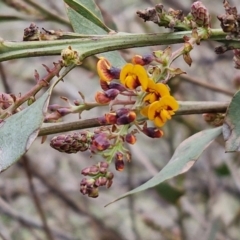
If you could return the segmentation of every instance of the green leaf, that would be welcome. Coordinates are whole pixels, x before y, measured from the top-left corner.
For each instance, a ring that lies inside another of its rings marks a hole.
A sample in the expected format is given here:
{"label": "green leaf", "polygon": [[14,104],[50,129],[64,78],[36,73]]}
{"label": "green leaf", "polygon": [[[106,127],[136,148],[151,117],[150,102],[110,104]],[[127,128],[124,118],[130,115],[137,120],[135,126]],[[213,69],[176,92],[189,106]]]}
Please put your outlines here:
{"label": "green leaf", "polygon": [[223,135],[225,142],[225,148],[226,152],[231,152],[240,151],[240,91],[238,91],[234,96],[227,110],[223,126]]}
{"label": "green leaf", "polygon": [[18,160],[27,152],[31,145],[38,135],[41,126],[44,119],[44,114],[46,113],[50,95],[52,87],[47,92],[42,95],[38,100],[28,107],[20,112],[15,114],[3,121],[0,125],[0,173],[6,169]]}
{"label": "green leaf", "polygon": [[94,2],[95,1],[89,0],[64,0],[64,2],[68,4],[69,7],[74,10],[80,15],[87,19],[95,25],[96,25],[101,28],[106,32],[110,32],[111,31],[103,22],[103,18],[99,9]]}
{"label": "green leaf", "polygon": [[[94,1],[90,0],[63,0],[71,7],[67,7],[67,14],[70,21],[75,32],[77,33],[91,35],[105,35],[110,31],[105,29],[107,28],[103,28],[103,25],[99,24],[98,19],[100,21],[102,20],[102,16]],[[118,67],[122,67],[125,63],[124,59],[121,56],[118,51],[112,51],[114,52],[103,53],[99,55],[103,57],[104,57],[110,61],[113,66]],[[92,14],[86,14],[90,12]],[[96,20],[97,17],[98,20]],[[79,10],[77,11],[74,10]]]}
{"label": "green leaf", "polygon": [[176,150],[171,159],[165,167],[155,176],[145,183],[138,187],[124,194],[115,200],[106,205],[106,206],[110,204],[128,196],[145,190],[156,186],[166,180],[188,171],[193,165],[202,153],[217,136],[221,134],[222,126],[217,128],[209,129],[197,133],[193,135],[181,143]]}

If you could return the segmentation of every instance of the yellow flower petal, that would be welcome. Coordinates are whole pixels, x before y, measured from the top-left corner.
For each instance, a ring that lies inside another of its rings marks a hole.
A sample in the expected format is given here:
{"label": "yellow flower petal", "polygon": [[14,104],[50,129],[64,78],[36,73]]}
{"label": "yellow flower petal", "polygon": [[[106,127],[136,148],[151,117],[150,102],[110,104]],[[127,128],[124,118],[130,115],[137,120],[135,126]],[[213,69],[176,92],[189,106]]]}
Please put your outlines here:
{"label": "yellow flower petal", "polygon": [[157,101],[153,102],[152,104],[150,104],[148,112],[148,116],[149,120],[154,120],[154,119],[163,106],[161,102],[162,101]]}
{"label": "yellow flower petal", "polygon": [[125,80],[129,73],[131,72],[134,65],[130,63],[128,63],[121,69],[120,76],[120,81],[124,86],[125,84]]}
{"label": "yellow flower petal", "polygon": [[[142,86],[143,90],[147,88],[148,80],[148,76],[146,70],[140,65],[134,65],[130,63],[127,63],[122,69],[120,73],[120,82],[127,87],[131,89],[134,89],[138,87],[138,86]],[[128,82],[129,78],[130,75],[132,78],[129,84]],[[133,80],[134,82],[134,83],[132,82]]]}
{"label": "yellow flower petal", "polygon": [[142,108],[140,112],[142,115],[148,117],[148,115],[149,105],[147,106]]}
{"label": "yellow flower petal", "polygon": [[167,106],[167,110],[170,111],[174,111],[178,110],[179,106],[178,102],[176,101],[174,97],[170,96],[165,96],[163,97],[162,97],[160,101],[161,101],[163,105]]}
{"label": "yellow flower petal", "polygon": [[146,71],[143,66],[139,65],[134,65],[133,73],[134,72],[136,74],[143,89],[144,91],[147,87],[148,83],[148,76]]}
{"label": "yellow flower petal", "polygon": [[155,88],[156,92],[158,92],[160,96],[161,97],[165,96],[169,96],[170,94],[170,92],[168,86],[162,83],[157,83],[156,85],[155,83]]}
{"label": "yellow flower petal", "polygon": [[154,124],[158,127],[162,127],[165,123],[165,121],[164,123],[160,117],[156,117],[154,120]]}

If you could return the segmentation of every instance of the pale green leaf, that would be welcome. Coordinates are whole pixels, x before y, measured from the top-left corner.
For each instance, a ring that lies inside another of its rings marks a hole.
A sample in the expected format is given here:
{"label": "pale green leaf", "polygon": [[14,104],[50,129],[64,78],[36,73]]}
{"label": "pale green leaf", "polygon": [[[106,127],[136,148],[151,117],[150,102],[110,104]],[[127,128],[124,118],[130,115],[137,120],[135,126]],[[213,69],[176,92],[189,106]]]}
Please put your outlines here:
{"label": "pale green leaf", "polygon": [[46,113],[49,99],[51,90],[51,87],[47,92],[42,95],[37,101],[25,109],[15,114],[3,121],[0,125],[0,173],[6,169],[18,160],[25,154],[37,136],[44,119],[44,114]]}
{"label": "pale green leaf", "polygon": [[228,152],[240,151],[240,91],[238,91],[234,96],[228,108],[224,122],[223,127],[223,136],[225,141],[226,141],[225,145],[225,149],[227,153]]}
{"label": "pale green leaf", "polygon": [[109,32],[111,31],[103,22],[102,14],[97,6],[94,1],[90,0],[64,0],[64,1],[70,8],[74,10],[80,15],[87,19],[95,25],[96,25],[104,30],[104,31]]}
{"label": "pale green leaf", "polygon": [[124,194],[112,202],[108,204],[108,205],[119,200],[128,196],[148,189],[156,186],[166,180],[188,171],[193,165],[202,153],[216,137],[220,135],[223,127],[217,127],[219,128],[210,129],[199,132],[190,137],[184,141],[179,145],[171,159],[165,167],[155,176],[145,183],[138,187]]}

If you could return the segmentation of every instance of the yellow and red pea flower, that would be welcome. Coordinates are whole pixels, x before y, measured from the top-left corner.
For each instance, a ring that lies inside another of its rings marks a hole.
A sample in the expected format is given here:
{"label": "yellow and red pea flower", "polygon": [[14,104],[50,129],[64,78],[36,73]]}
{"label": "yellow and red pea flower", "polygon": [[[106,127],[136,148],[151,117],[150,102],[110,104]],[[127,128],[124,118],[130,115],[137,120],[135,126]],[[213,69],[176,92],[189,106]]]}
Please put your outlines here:
{"label": "yellow and red pea flower", "polygon": [[146,91],[148,94],[144,97],[143,101],[150,104],[158,100],[162,97],[165,96],[169,96],[170,94],[170,92],[168,86],[162,83],[155,83],[153,80],[149,79],[148,81],[148,85]]}
{"label": "yellow and red pea flower", "polygon": [[130,89],[135,89],[140,86],[141,86],[144,91],[147,87],[148,83],[148,79],[149,79],[146,71],[143,66],[142,66],[138,64],[135,65],[130,63],[127,63],[122,69],[120,73],[120,82],[126,87]]}
{"label": "yellow and red pea flower", "polygon": [[171,119],[171,116],[174,115],[176,110],[178,110],[179,106],[177,101],[176,101],[174,97],[170,96],[164,96],[158,101],[156,101],[145,107],[141,110],[141,114],[148,117],[149,120],[152,120],[157,127],[161,127],[165,124],[167,120]]}

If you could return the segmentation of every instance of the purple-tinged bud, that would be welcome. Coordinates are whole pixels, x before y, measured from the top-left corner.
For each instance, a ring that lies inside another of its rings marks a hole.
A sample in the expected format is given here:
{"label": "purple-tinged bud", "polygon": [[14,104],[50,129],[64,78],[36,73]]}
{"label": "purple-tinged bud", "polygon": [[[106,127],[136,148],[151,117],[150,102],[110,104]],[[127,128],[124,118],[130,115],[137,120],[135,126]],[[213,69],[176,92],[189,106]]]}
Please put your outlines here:
{"label": "purple-tinged bud", "polygon": [[116,67],[111,66],[109,70],[109,74],[111,75],[113,79],[119,79],[120,75],[121,69]]}
{"label": "purple-tinged bud", "polygon": [[133,133],[128,133],[125,137],[125,141],[128,143],[133,145],[134,143],[135,145],[136,140],[137,140],[135,135],[131,134]]}
{"label": "purple-tinged bud", "polygon": [[143,131],[148,137],[153,138],[161,138],[163,135],[163,131],[157,128],[153,127],[145,127],[144,126]]}
{"label": "purple-tinged bud", "polygon": [[138,64],[144,66],[149,64],[155,59],[153,55],[151,54],[147,54],[143,56],[137,55],[135,55],[132,59],[132,63],[134,64]]}
{"label": "purple-tinged bud", "polygon": [[108,95],[104,94],[106,93],[102,91],[97,91],[95,95],[95,99],[97,103],[104,105],[109,103],[112,99],[106,96]]}
{"label": "purple-tinged bud", "polygon": [[95,165],[92,165],[94,166],[84,168],[81,172],[81,174],[85,175],[85,176],[89,175],[87,176],[97,176],[95,175],[99,174],[99,167]]}
{"label": "purple-tinged bud", "polygon": [[130,112],[130,109],[126,108],[121,108],[117,110],[116,113],[117,118],[121,116]]}
{"label": "purple-tinged bud", "polygon": [[103,151],[109,148],[110,144],[109,140],[108,140],[104,134],[98,134],[92,141],[91,146],[91,148],[94,152],[94,150]]}
{"label": "purple-tinged bud", "polygon": [[112,100],[114,100],[120,92],[119,90],[115,89],[110,89],[106,91],[105,90],[105,95]]}
{"label": "purple-tinged bud", "polygon": [[128,124],[134,121],[135,121],[136,117],[136,113],[134,111],[130,111],[128,114],[125,114],[121,116],[118,118],[117,117],[117,121],[116,124],[119,125],[123,125]]}
{"label": "purple-tinged bud", "polygon": [[101,186],[105,186],[107,183],[108,179],[105,177],[101,177],[97,178],[94,184],[94,185],[98,187]]}
{"label": "purple-tinged bud", "polygon": [[119,90],[119,92],[127,91],[126,90],[126,88],[122,85],[118,83],[114,82],[110,82],[108,86],[110,90],[111,89],[115,89]]}
{"label": "purple-tinged bud", "polygon": [[193,3],[191,7],[191,13],[193,17],[193,19],[196,23],[198,26],[203,27],[209,27],[210,21],[210,15],[207,8],[204,6],[202,2],[198,1],[197,1]]}

